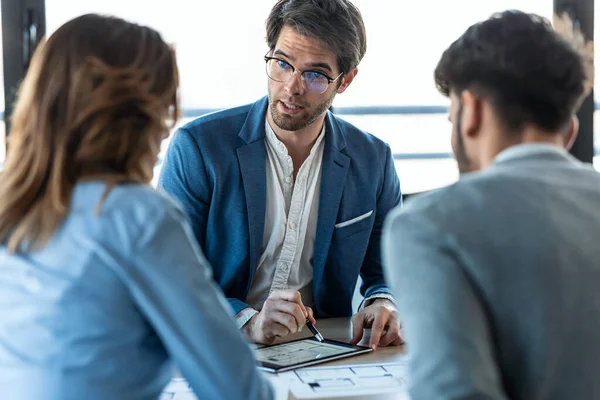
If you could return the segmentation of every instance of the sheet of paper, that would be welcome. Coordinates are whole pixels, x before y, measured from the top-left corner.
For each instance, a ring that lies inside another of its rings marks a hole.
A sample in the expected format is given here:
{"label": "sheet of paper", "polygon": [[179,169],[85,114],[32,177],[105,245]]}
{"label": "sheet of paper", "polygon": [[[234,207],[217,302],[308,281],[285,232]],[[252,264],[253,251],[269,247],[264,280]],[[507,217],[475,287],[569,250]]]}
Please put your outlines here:
{"label": "sheet of paper", "polygon": [[290,390],[294,399],[370,399],[408,399],[407,388],[407,379],[405,362],[399,363],[373,364],[333,366],[329,367],[310,367],[286,373],[290,376]]}
{"label": "sheet of paper", "polygon": [[175,377],[170,382],[165,388],[158,400],[198,400],[194,393],[189,384],[185,379],[180,377]]}
{"label": "sheet of paper", "polygon": [[[198,400],[187,381],[178,374],[178,376],[173,378],[163,391],[158,400]],[[263,375],[266,379],[270,380],[274,390],[275,400],[289,400],[289,378],[282,378],[278,375],[264,372]]]}
{"label": "sheet of paper", "polygon": [[[275,396],[276,400],[301,399],[337,399],[360,400],[374,399],[381,400],[408,400],[406,381],[407,383],[405,360],[403,362],[395,363],[381,363],[324,367],[310,367],[279,374],[263,373],[271,382],[275,390]],[[198,400],[188,382],[178,374],[166,387],[158,400]]]}

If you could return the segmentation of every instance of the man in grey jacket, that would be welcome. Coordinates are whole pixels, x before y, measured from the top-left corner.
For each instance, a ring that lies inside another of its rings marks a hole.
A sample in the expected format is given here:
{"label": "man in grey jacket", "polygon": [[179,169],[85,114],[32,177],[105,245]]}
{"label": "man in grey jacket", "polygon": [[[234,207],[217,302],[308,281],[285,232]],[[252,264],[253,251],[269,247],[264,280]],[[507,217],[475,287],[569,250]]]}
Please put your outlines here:
{"label": "man in grey jacket", "polygon": [[600,399],[600,175],[590,167],[579,162],[566,152],[575,137],[578,123],[575,114],[592,83],[592,53],[580,34],[564,19],[562,27],[571,28],[570,35],[558,35],[544,18],[511,10],[472,26],[445,51],[434,73],[439,90],[451,99],[452,145],[462,176],[456,184],[408,202],[404,209],[394,211],[386,221],[383,240],[385,272],[397,300],[410,356],[410,391],[413,399]]}

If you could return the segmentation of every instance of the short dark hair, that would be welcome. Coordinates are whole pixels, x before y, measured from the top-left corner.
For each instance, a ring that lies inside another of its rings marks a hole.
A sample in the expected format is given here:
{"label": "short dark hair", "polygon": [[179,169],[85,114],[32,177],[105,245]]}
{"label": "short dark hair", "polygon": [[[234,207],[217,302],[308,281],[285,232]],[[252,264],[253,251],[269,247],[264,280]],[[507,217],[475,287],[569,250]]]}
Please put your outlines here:
{"label": "short dark hair", "polygon": [[366,32],[360,11],[349,0],[279,0],[272,9],[266,23],[266,40],[270,49],[274,49],[281,30],[286,25],[295,28],[300,34],[318,39],[336,54],[339,70],[346,74],[358,65],[366,52]]}
{"label": "short dark hair", "polygon": [[537,15],[512,10],[494,14],[487,20],[473,25],[444,52],[435,70],[435,81],[439,91],[448,97],[451,92],[459,93],[466,89],[472,90],[488,100],[494,107],[505,127],[515,133],[520,133],[526,124],[532,124],[549,132],[556,132],[564,129],[591,89],[593,77],[593,54],[587,50],[586,43],[580,31],[571,29],[570,37],[562,36],[553,29],[549,21]]}

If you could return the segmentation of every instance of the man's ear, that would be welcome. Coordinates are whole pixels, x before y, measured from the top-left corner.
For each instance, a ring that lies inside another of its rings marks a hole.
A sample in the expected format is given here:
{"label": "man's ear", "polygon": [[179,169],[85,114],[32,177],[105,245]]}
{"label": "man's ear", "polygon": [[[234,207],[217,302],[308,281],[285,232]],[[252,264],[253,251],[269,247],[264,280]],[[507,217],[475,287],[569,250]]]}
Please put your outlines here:
{"label": "man's ear", "polygon": [[337,88],[337,93],[340,94],[344,92],[349,86],[352,82],[358,72],[358,68],[354,68],[354,69],[347,74],[346,74],[342,77],[342,81],[341,85]]}
{"label": "man's ear", "polygon": [[461,127],[464,135],[471,137],[476,137],[480,132],[480,126],[482,118],[482,107],[481,98],[469,90],[463,90],[460,95],[462,106]]}
{"label": "man's ear", "polygon": [[570,150],[576,139],[578,133],[579,127],[579,122],[578,117],[574,115],[571,119],[568,130],[563,142],[564,147],[566,150]]}

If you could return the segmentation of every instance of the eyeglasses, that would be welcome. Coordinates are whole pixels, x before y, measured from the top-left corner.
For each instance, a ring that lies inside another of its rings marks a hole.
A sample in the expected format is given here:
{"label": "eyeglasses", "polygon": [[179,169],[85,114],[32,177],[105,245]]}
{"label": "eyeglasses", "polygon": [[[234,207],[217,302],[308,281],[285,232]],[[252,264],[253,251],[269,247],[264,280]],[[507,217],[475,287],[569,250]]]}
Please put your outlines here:
{"label": "eyeglasses", "polygon": [[320,72],[314,71],[304,71],[296,70],[296,68],[287,62],[278,58],[272,57],[265,55],[266,67],[266,71],[269,78],[278,82],[287,82],[293,75],[296,71],[301,74],[302,81],[307,89],[321,94],[325,92],[330,84],[338,80],[343,74],[343,72],[339,74],[336,78],[332,78]]}

